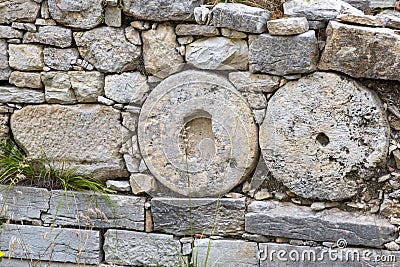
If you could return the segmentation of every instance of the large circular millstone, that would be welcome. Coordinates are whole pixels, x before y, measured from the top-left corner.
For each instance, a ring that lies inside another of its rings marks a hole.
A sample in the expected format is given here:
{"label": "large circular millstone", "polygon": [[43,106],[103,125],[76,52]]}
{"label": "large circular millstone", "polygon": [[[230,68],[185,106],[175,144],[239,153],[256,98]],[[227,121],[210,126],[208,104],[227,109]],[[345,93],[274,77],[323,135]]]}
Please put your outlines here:
{"label": "large circular millstone", "polygon": [[321,73],[317,72],[293,82],[289,82],[277,91],[269,101],[265,119],[260,128],[260,147],[267,166],[275,178],[281,181],[294,193],[303,197],[335,201],[349,198],[355,195],[357,191],[356,179],[367,178],[374,174],[374,169],[385,163],[388,148],[389,136],[389,126],[379,99],[375,94],[352,80],[334,73]]}
{"label": "large circular millstone", "polygon": [[163,81],[151,92],[143,106],[139,118],[138,137],[140,149],[145,162],[149,169],[161,183],[179,195],[197,197],[210,197],[221,196],[240,183],[254,169],[258,154],[257,130],[252,113],[247,103],[236,89],[224,78],[215,74],[199,71],[189,70],[169,77]]}

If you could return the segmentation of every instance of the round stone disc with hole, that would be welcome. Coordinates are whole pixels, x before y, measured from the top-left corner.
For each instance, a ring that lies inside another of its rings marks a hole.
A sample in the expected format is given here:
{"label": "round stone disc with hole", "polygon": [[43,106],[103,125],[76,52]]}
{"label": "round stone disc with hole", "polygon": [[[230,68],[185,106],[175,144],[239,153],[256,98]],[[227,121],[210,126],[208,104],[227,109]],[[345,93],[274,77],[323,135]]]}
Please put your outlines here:
{"label": "round stone disc with hole", "polygon": [[374,174],[374,169],[385,163],[389,144],[389,126],[379,99],[375,94],[352,80],[336,74],[318,72],[295,81],[289,82],[277,91],[269,101],[265,119],[260,128],[260,136],[259,140],[262,153],[267,166],[275,178],[281,182],[297,195],[307,198],[336,201],[352,197],[357,193],[357,179],[366,178]]}
{"label": "round stone disc with hole", "polygon": [[201,71],[189,70],[171,76],[161,82],[149,95],[143,106],[139,117],[138,130],[138,139],[141,152],[145,162],[152,174],[165,186],[182,196],[203,197],[215,197],[223,195],[242,182],[255,166],[258,154],[258,135],[252,112],[241,95],[228,80],[221,76]]}

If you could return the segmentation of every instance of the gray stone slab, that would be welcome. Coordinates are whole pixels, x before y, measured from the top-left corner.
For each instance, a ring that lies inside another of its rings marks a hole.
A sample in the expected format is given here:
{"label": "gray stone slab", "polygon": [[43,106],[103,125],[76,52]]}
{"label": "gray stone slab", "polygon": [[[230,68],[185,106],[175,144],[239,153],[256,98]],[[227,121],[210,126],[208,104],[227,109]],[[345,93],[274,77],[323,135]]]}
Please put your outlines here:
{"label": "gray stone slab", "polygon": [[233,236],[237,236],[242,234],[244,230],[245,198],[233,199],[228,198],[214,199],[211,198],[197,199],[160,198],[153,198],[151,202],[154,227],[154,230],[181,236],[184,235],[191,235],[197,233]]}
{"label": "gray stone slab", "polygon": [[28,103],[33,104],[42,103],[45,101],[44,97],[44,93],[41,91],[36,90],[32,89],[26,89],[8,85],[3,85],[5,86],[0,86],[0,102],[3,103]]}
{"label": "gray stone slab", "polygon": [[0,39],[0,80],[8,80],[11,73],[11,70],[9,66],[8,55],[8,45],[6,40]]}
{"label": "gray stone slab", "polygon": [[9,63],[10,67],[17,70],[26,71],[35,71],[42,70],[44,66],[43,45],[27,44],[9,44],[8,48],[9,58]]}
{"label": "gray stone slab", "polygon": [[240,240],[220,240],[200,239],[195,241],[195,246],[193,250],[193,260],[194,266],[215,267],[254,267],[259,266],[258,253],[258,247],[257,243]]}
{"label": "gray stone slab", "polygon": [[101,196],[89,193],[73,192],[68,192],[57,190],[51,191],[50,208],[42,217],[44,223],[49,224],[68,226],[89,226],[97,228],[120,228],[144,231],[144,206],[145,198],[132,196],[114,195]]}
{"label": "gray stone slab", "polygon": [[217,27],[207,25],[187,24],[178,24],[175,29],[176,35],[181,36],[214,36],[219,35],[219,31]]}
{"label": "gray stone slab", "polygon": [[17,221],[25,221],[40,220],[41,213],[47,211],[49,207],[49,203],[50,195],[48,190],[40,188],[25,187],[19,186],[0,186],[0,208],[1,206],[0,217],[3,219],[9,219]]}
{"label": "gray stone slab", "polygon": [[[40,267],[76,267],[77,265],[78,264],[72,263],[62,263],[52,261],[32,260],[23,260],[19,259],[3,258],[2,262],[0,264],[1,267],[33,267],[31,266]],[[98,267],[99,265],[92,265],[86,264],[83,266],[88,267]],[[119,267],[114,265],[112,266],[102,266],[100,265],[100,267]]]}
{"label": "gray stone slab", "polygon": [[23,34],[23,32],[13,28],[14,27],[9,26],[5,26],[1,25],[0,28],[0,38],[4,38],[8,39],[15,38],[22,38]]}
{"label": "gray stone slab", "polygon": [[[368,13],[370,11],[371,7],[371,2],[376,2],[376,0],[343,0],[343,1],[348,3],[358,9],[364,12],[364,13]],[[377,0],[380,2],[382,2],[382,0]],[[393,2],[393,0],[388,0],[391,1]]]}
{"label": "gray stone slab", "polygon": [[180,266],[180,260],[179,255],[181,250],[181,246],[179,240],[174,240],[172,235],[155,234],[111,229],[105,233],[105,239],[103,248],[105,255],[105,260],[117,264],[139,266],[158,266],[173,267]]}
{"label": "gray stone slab", "polygon": [[296,246],[287,244],[265,243],[259,243],[259,251],[260,267],[289,267],[293,266],[300,267],[320,267],[322,266],[337,267],[349,266],[354,267],[364,267],[368,266],[383,267],[396,267],[400,258],[400,252],[398,251],[379,250],[375,249],[357,248],[332,248],[317,246],[318,247],[302,246]]}
{"label": "gray stone slab", "polygon": [[10,0],[6,1],[2,1],[0,7],[0,24],[5,24],[16,21],[30,22],[34,22],[39,13],[40,8],[40,4],[36,3],[32,0]]}
{"label": "gray stone slab", "polygon": [[271,93],[275,91],[280,85],[281,77],[263,74],[255,74],[248,72],[230,72],[229,75],[229,79],[238,90],[242,92],[258,92]]}
{"label": "gray stone slab", "polygon": [[38,43],[50,45],[59,47],[64,48],[71,46],[72,40],[72,33],[71,29],[65,27],[55,26],[40,26],[37,32],[26,32],[23,39],[23,43]]}
{"label": "gray stone slab", "polygon": [[170,20],[187,21],[193,21],[194,19],[193,12],[195,7],[199,7],[201,5],[206,1],[203,0],[124,0],[124,13],[137,19],[156,21],[166,21]]}
{"label": "gray stone slab", "polygon": [[394,240],[397,236],[396,227],[384,220],[374,215],[360,215],[348,212],[341,211],[336,208],[319,212],[312,211],[310,207],[303,206],[299,206],[289,203],[285,203],[274,201],[254,201],[248,207],[248,212],[245,217],[246,228],[246,232],[264,235],[284,237],[293,239],[297,239],[319,241],[331,241],[335,242],[344,238],[349,245],[358,245],[374,247],[382,247],[384,243]]}
{"label": "gray stone slab", "polygon": [[393,8],[396,1],[397,0],[370,0],[370,8]]}
{"label": "gray stone slab", "polygon": [[72,63],[76,61],[79,57],[79,53],[77,49],[75,48],[70,48],[64,49],[52,47],[45,47],[43,51],[44,57],[44,63],[49,67],[56,70],[71,70],[72,68]]}
{"label": "gray stone slab", "polygon": [[5,257],[35,261],[39,260],[44,261],[60,262],[86,264],[97,264],[101,261],[100,248],[100,235],[99,231],[61,228],[49,228],[36,226],[20,225],[4,224],[0,232],[0,246],[5,253]]}
{"label": "gray stone slab", "polygon": [[302,73],[308,73],[316,70],[318,58],[318,42],[314,31],[311,30],[302,34],[293,36],[273,36],[268,34],[254,35],[249,35],[249,67],[251,72],[258,72],[281,76],[284,75]]}
{"label": "gray stone slab", "polygon": [[211,10],[212,18],[210,24],[216,27],[223,27],[243,32],[258,33],[262,33],[266,31],[267,22],[270,17],[270,12],[264,9],[236,3],[219,3]]}

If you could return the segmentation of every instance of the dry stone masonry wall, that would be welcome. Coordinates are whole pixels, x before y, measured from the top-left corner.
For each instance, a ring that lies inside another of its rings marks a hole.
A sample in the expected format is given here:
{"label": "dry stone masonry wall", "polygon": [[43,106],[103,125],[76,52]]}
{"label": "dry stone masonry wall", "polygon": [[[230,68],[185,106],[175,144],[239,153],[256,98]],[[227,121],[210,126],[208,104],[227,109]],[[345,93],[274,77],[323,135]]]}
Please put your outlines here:
{"label": "dry stone masonry wall", "polygon": [[344,266],[344,261],[351,266],[397,266],[400,259],[400,71],[400,13],[397,1],[327,0],[288,0],[283,4],[284,18],[276,19],[270,11],[242,4],[222,3],[211,5],[202,0],[185,1],[181,0],[0,0],[0,139],[13,139],[32,161],[39,159],[44,155],[58,166],[79,167],[79,173],[92,175],[118,193],[107,197],[90,192],[63,191],[49,185],[45,188],[1,185],[0,193],[1,211],[0,250],[6,252],[1,266],[150,266],[260,266]]}

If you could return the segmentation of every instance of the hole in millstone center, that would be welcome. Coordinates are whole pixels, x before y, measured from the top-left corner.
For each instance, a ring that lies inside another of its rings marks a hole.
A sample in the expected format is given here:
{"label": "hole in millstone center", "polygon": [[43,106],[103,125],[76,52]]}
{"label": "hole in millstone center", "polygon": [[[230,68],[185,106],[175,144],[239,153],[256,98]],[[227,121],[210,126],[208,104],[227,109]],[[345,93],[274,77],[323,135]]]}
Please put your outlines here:
{"label": "hole in millstone center", "polygon": [[215,141],[214,134],[212,130],[212,116],[208,112],[201,110],[197,110],[192,114],[184,118],[184,126],[186,130],[186,153],[189,158],[196,158],[201,161],[205,160],[208,161],[214,157],[215,149]]}
{"label": "hole in millstone center", "polygon": [[324,133],[322,133],[322,132],[318,134],[316,138],[317,141],[323,146],[324,146],[328,145],[330,141],[328,136]]}

